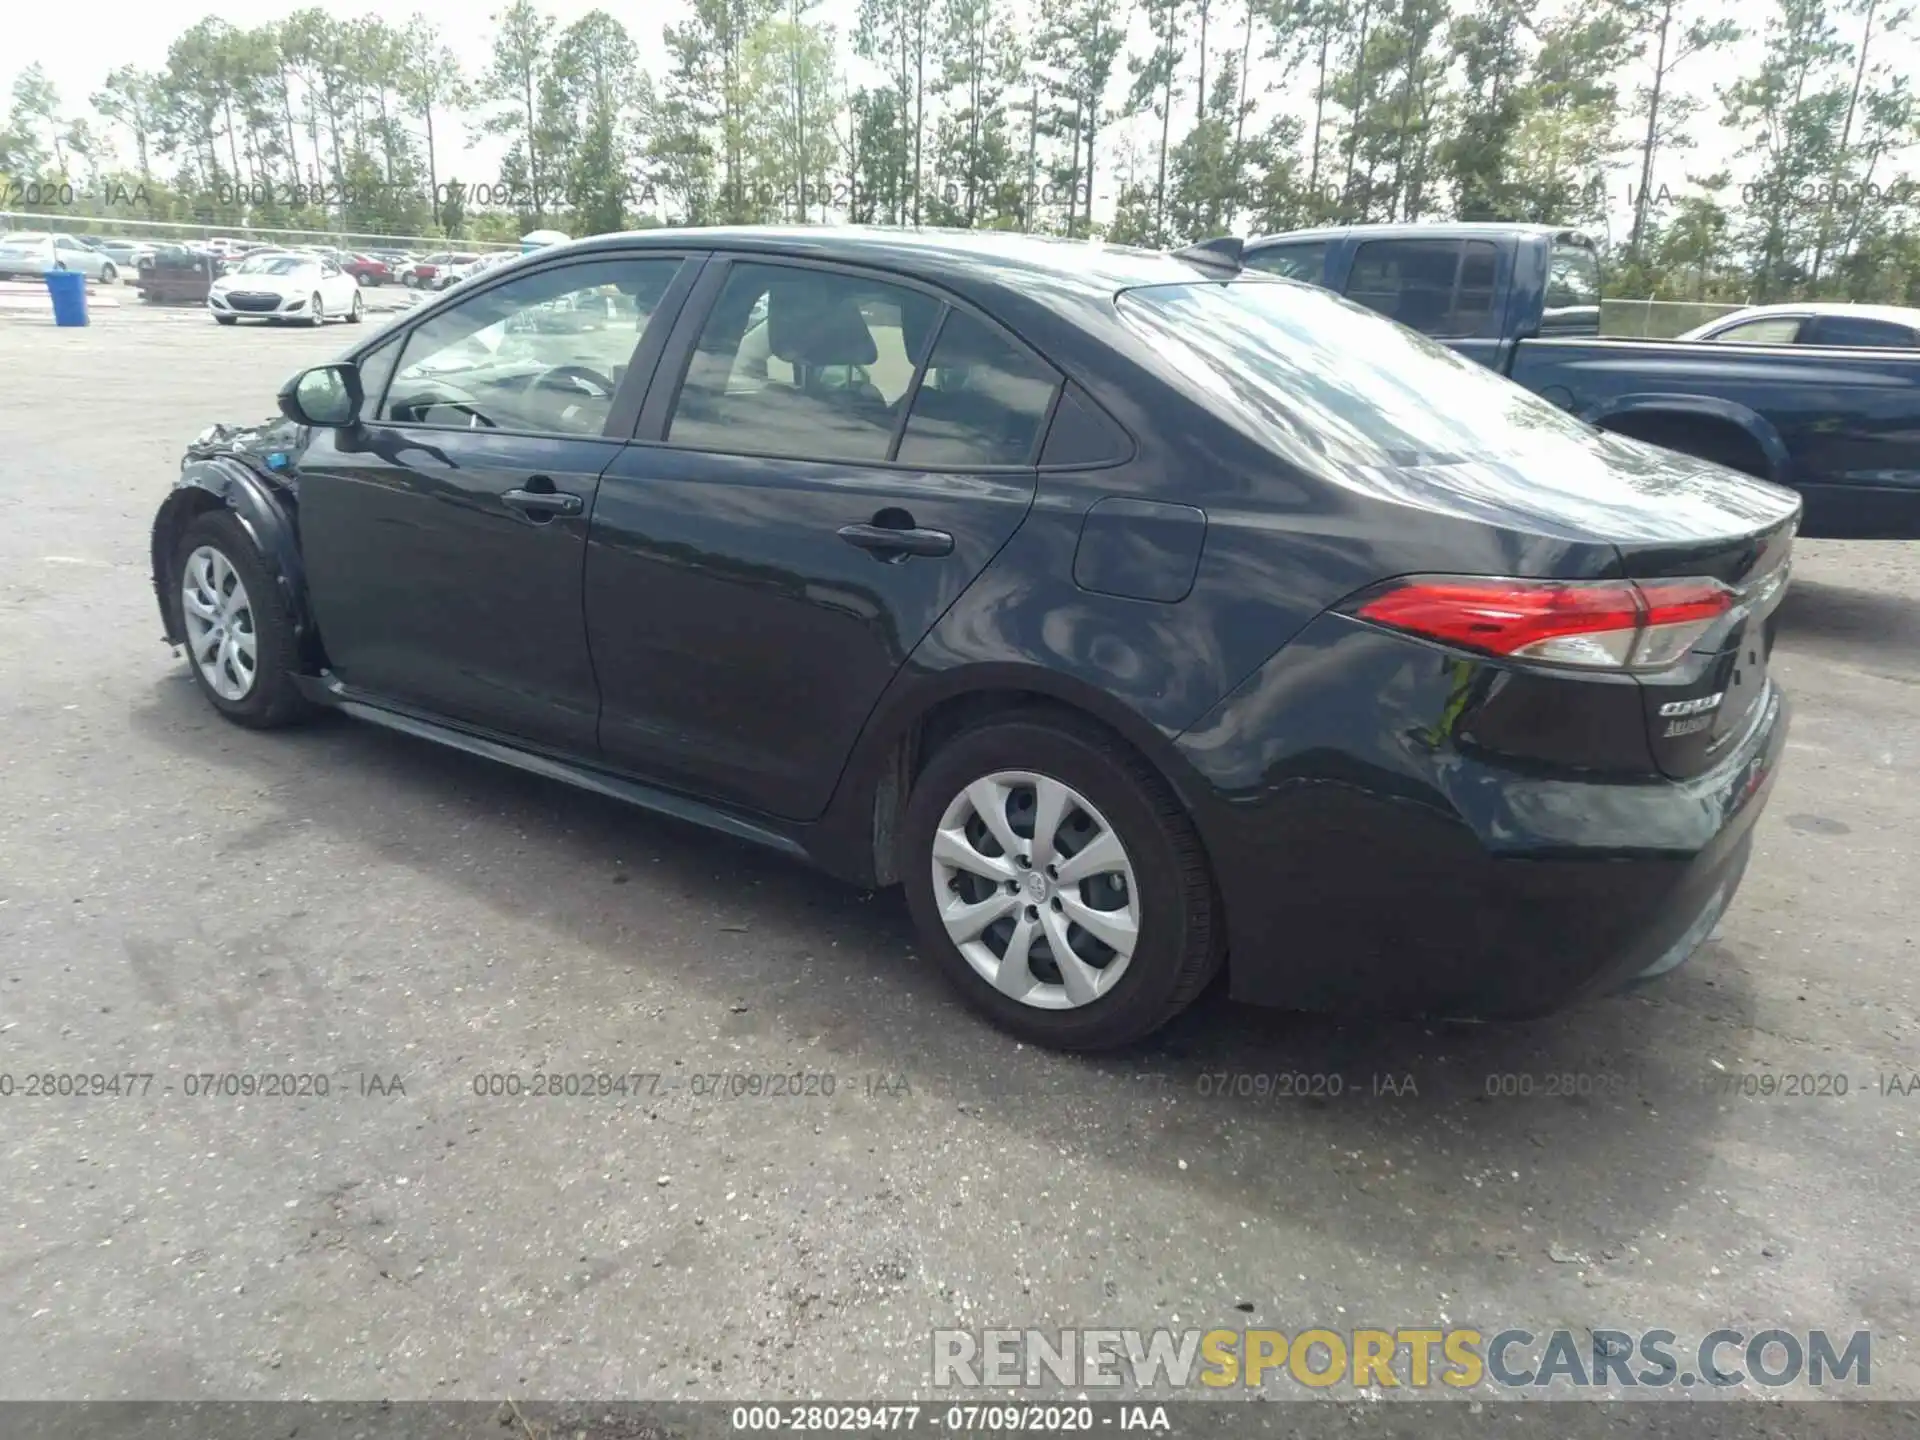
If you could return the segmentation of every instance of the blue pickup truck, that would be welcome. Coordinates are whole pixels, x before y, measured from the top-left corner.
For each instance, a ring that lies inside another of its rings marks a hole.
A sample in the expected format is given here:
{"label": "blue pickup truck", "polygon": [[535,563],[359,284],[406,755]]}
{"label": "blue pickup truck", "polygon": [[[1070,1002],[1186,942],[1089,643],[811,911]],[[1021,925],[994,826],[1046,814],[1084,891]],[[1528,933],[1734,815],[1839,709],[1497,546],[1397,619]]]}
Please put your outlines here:
{"label": "blue pickup truck", "polygon": [[1600,427],[1711,460],[1795,488],[1804,498],[1803,536],[1832,538],[1920,538],[1920,352],[1599,338],[1601,285],[1599,259],[1591,240],[1568,229],[1520,224],[1445,223],[1360,226],[1299,231],[1255,240],[1212,240],[1181,253],[1204,269],[1262,271],[1326,287],[1438,340]]}

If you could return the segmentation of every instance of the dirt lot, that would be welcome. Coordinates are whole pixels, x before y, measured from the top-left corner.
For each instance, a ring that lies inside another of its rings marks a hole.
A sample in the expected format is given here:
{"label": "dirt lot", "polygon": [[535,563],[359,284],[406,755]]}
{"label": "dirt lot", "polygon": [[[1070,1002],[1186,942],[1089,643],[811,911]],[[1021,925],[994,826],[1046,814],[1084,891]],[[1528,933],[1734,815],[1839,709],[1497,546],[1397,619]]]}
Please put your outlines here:
{"label": "dirt lot", "polygon": [[[135,1096],[0,1099],[0,1398],[903,1397],[929,1388],[932,1327],[1475,1325],[1483,1329],[1872,1330],[1874,1395],[1920,1398],[1920,1093],[1890,1094],[1879,1077],[1920,1071],[1915,858],[1920,808],[1920,545],[1803,544],[1775,670],[1797,706],[1792,743],[1742,894],[1709,950],[1658,986],[1528,1027],[1354,1026],[1239,1009],[1213,996],[1147,1050],[1090,1062],[1020,1048],[965,1015],[914,953],[901,902],[847,890],[774,857],[470,758],[343,720],[262,736],[217,720],[162,643],[146,563],[147,525],[188,437],[210,421],[261,418],[284,375],[357,339],[356,332],[216,328],[201,314],[128,306],[80,332],[0,318],[0,1072],[151,1073]],[[833,1095],[544,1098],[476,1094],[476,1078],[543,1071],[834,1076]],[[238,1071],[326,1075],[327,1097],[194,1096],[198,1075]],[[1717,1093],[1746,1074],[1846,1076],[1845,1097]],[[1282,1100],[1230,1093],[1278,1072],[1341,1076],[1338,1099]]]}

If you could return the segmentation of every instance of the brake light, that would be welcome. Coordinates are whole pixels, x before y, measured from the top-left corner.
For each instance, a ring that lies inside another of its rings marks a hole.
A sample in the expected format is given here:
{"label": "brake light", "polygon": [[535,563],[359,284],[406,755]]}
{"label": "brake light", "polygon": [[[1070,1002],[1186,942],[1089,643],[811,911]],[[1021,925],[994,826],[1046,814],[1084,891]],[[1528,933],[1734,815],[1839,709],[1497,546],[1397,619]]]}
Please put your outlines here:
{"label": "brake light", "polygon": [[1716,579],[1573,581],[1490,579],[1435,576],[1398,580],[1349,606],[1351,613],[1375,623],[1450,645],[1519,660],[1593,668],[1652,671],[1675,663],[1694,647],[1734,605],[1734,592]]}

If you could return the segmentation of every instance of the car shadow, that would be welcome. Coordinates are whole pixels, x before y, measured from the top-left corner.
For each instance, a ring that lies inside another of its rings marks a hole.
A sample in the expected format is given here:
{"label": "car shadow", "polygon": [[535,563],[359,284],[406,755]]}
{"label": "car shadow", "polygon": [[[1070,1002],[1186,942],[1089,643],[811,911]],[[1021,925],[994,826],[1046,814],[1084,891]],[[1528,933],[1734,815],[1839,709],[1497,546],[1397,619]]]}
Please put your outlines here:
{"label": "car shadow", "polygon": [[[492,909],[536,915],[613,972],[642,966],[649,980],[669,979],[730,1038],[805,1050],[809,1067],[894,1073],[970,1122],[1107,1163],[1126,1184],[1161,1184],[1332,1233],[1361,1248],[1512,1278],[1512,1266],[1602,1265],[1663,1222],[1697,1183],[1723,1121],[1702,1056],[1753,1024],[1753,1001],[1737,958],[1715,947],[1656,985],[1525,1025],[1339,1020],[1238,1007],[1219,984],[1159,1035],[1122,1053],[1073,1057],[1018,1044],[971,1016],[919,955],[900,892],[862,893],[770,852],[415,738],[329,714],[300,729],[257,735],[213,717],[184,675],[158,683],[130,717],[134,729],[185,764],[241,771],[277,813],[247,828],[270,840],[309,825]],[[705,899],[735,957],[683,935],[636,950],[633,936],[649,934],[649,894]],[[457,855],[424,830],[461,834]]]}
{"label": "car shadow", "polygon": [[1777,612],[1778,638],[1876,671],[1891,662],[1901,665],[1909,675],[1920,672],[1920,597],[1794,577]]}

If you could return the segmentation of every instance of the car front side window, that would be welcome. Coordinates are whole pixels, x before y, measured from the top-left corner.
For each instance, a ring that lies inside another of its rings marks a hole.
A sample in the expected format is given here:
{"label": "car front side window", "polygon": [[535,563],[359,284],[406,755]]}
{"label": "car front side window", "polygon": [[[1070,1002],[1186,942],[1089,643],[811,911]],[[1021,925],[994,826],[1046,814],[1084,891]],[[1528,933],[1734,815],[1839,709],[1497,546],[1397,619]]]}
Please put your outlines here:
{"label": "car front side window", "polygon": [[858,462],[886,461],[918,363],[942,307],[940,302],[917,290],[848,273],[779,265],[735,263],[693,350],[666,436],[668,443],[692,448]]}
{"label": "car front side window", "polygon": [[578,435],[600,435],[610,415],[614,396],[656,306],[682,264],[677,256],[592,260],[526,274],[471,295],[412,329],[377,417],[383,423]]}

